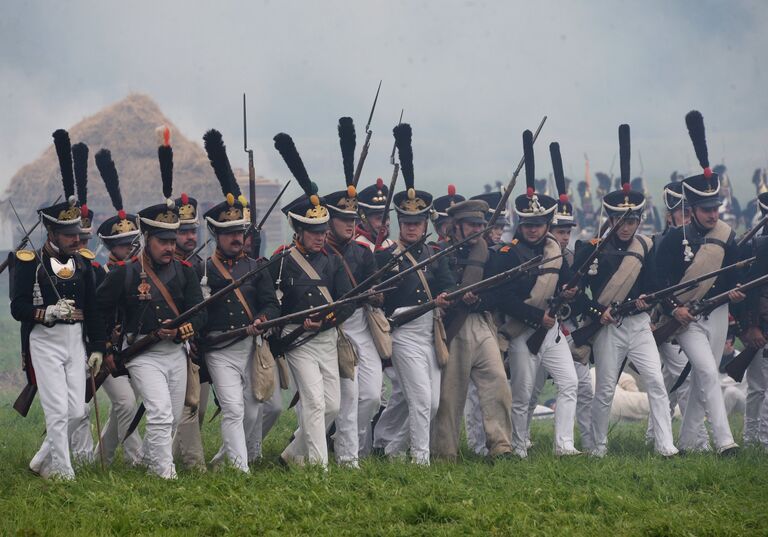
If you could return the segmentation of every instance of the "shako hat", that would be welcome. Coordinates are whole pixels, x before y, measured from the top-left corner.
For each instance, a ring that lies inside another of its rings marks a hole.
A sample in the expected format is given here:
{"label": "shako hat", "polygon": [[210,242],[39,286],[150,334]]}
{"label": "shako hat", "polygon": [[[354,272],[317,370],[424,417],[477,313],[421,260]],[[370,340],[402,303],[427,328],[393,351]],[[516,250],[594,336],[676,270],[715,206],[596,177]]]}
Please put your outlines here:
{"label": "shako hat", "polygon": [[108,218],[98,227],[97,234],[108,249],[120,245],[132,244],[140,233],[136,215],[125,213],[119,183],[119,179],[115,164],[108,149],[100,149],[95,156],[95,162],[116,213]]}
{"label": "shako hat", "polygon": [[173,198],[173,152],[170,142],[170,130],[166,127],[162,127],[158,129],[162,134],[162,139],[158,148],[158,157],[163,195],[166,200],[162,203],[150,206],[139,211],[139,226],[142,233],[162,239],[174,239],[180,226],[179,210]]}
{"label": "shako hat", "polygon": [[310,178],[292,139],[288,134],[280,133],[273,138],[275,147],[282,157],[291,172],[305,193],[281,208],[282,212],[287,215],[292,226],[296,231],[305,230],[320,232],[328,229],[329,213],[324,201],[318,194],[318,187]]}
{"label": "shako hat", "polygon": [[247,201],[243,195],[237,182],[229,161],[221,133],[212,128],[203,135],[204,146],[215,175],[221,188],[225,200],[210,208],[203,216],[209,229],[214,233],[244,232],[249,221],[246,213]]}
{"label": "shako hat", "polygon": [[636,191],[631,189],[630,171],[630,159],[631,155],[630,146],[630,127],[626,124],[621,124],[618,130],[619,140],[620,174],[620,189],[608,193],[603,196],[602,203],[604,209],[608,216],[614,217],[623,215],[628,210],[627,218],[641,218],[646,202],[645,196],[642,192]]}
{"label": "shako hat", "polygon": [[514,210],[519,219],[519,224],[532,224],[536,225],[545,224],[549,224],[553,218],[553,214],[557,207],[557,203],[555,199],[543,194],[537,194],[535,188],[535,167],[533,147],[533,136],[530,130],[523,131],[523,144],[526,179],[526,193],[516,197]]}

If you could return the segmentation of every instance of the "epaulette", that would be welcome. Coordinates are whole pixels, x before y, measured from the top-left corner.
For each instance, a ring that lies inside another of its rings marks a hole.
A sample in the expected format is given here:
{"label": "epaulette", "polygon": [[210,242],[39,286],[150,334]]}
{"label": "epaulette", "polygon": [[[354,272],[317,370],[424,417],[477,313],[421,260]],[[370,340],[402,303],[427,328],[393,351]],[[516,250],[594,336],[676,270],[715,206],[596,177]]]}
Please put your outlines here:
{"label": "epaulette", "polygon": [[80,248],[77,253],[81,255],[84,258],[91,261],[95,259],[96,255],[90,250],[86,248]]}
{"label": "epaulette", "polygon": [[513,239],[512,240],[510,244],[513,245],[517,245],[519,243],[519,239],[515,238]]}
{"label": "epaulette", "polygon": [[589,241],[589,242],[592,246],[596,246],[600,243],[602,239],[600,238],[594,238]]}
{"label": "epaulette", "polygon": [[126,265],[125,261],[121,260],[114,263],[118,266],[124,266]]}
{"label": "epaulette", "polygon": [[30,250],[17,250],[15,253],[17,259],[27,262],[35,260],[36,258],[34,251]]}
{"label": "epaulette", "polygon": [[508,253],[511,248],[511,246],[509,245],[505,245],[501,247],[500,246],[499,251],[501,253]]}
{"label": "epaulette", "polygon": [[183,265],[187,267],[193,267],[193,265],[188,261],[184,260],[180,260],[182,264]]}
{"label": "epaulette", "polygon": [[102,266],[97,261],[93,260],[92,259],[91,264],[94,268],[99,268]]}

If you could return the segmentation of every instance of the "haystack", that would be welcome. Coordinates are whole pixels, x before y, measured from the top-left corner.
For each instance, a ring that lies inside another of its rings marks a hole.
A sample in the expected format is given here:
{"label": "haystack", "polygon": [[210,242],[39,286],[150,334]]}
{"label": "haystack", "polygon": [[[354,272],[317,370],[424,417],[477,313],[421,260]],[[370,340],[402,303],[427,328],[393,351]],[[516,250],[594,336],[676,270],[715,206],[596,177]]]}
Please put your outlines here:
{"label": "haystack", "polygon": [[[125,208],[130,212],[162,201],[155,129],[163,124],[169,126],[172,132],[171,139],[174,155],[174,196],[186,192],[198,199],[203,209],[221,200],[221,191],[201,143],[187,139],[164,114],[150,97],[140,94],[131,94],[122,100],[81,121],[68,129],[72,143],[83,142],[89,146],[90,154],[88,173],[88,205],[95,213],[96,226],[114,211],[92,157],[101,147],[110,149],[119,175]],[[15,206],[27,223],[34,222],[36,208],[53,201],[62,191],[59,166],[52,142],[41,156],[33,162],[22,167],[13,177],[3,197],[12,199]],[[271,196],[274,189],[279,187],[275,181],[262,180],[257,188],[257,199],[262,192]],[[282,218],[269,218],[279,229],[271,229],[270,238],[279,240]],[[4,219],[11,229],[16,227],[10,208],[3,204]],[[59,125],[51,125],[51,133]],[[271,198],[262,202],[268,204]]]}

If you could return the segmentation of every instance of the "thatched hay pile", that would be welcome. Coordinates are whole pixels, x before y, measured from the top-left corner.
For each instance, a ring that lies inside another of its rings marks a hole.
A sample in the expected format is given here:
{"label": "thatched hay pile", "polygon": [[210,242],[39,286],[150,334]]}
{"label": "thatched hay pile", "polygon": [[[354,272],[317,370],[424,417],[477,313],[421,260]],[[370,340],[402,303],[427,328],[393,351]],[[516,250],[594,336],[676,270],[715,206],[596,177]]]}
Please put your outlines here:
{"label": "thatched hay pile", "polygon": [[[204,208],[221,200],[221,191],[201,143],[188,140],[162,112],[150,97],[140,94],[131,94],[122,100],[81,121],[68,129],[72,143],[83,142],[89,146],[90,152],[88,171],[88,205],[95,213],[95,221],[97,225],[114,212],[92,156],[101,148],[110,148],[119,175],[125,209],[131,212],[162,201],[155,129],[163,124],[171,128],[171,143],[174,154],[174,194],[177,198],[183,191],[194,195]],[[57,158],[52,143],[39,158],[19,170],[13,177],[3,199],[11,198],[18,211],[27,222],[34,221],[37,208],[52,201],[63,192]],[[271,196],[264,203],[271,201],[275,183],[264,180],[257,191],[258,198],[262,192]],[[271,232],[279,237],[282,228],[279,216],[272,225],[277,227]],[[15,221],[11,214],[7,221],[15,228]],[[3,213],[10,213],[10,208],[4,206]]]}

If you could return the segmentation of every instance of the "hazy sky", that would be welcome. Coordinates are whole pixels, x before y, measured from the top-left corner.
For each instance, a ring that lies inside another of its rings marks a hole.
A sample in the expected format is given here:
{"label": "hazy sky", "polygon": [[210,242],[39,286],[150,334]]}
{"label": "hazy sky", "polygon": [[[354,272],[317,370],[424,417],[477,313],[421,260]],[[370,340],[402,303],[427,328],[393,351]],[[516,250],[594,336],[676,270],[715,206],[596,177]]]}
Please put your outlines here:
{"label": "hazy sky", "polygon": [[725,160],[741,199],[752,196],[751,171],[768,163],[768,30],[768,1],[597,1],[318,1],[314,2],[142,1],[70,1],[64,2],[8,1],[0,7],[0,189],[20,166],[37,158],[50,143],[53,129],[69,126],[133,91],[150,94],[187,137],[199,140],[208,127],[222,130],[234,167],[247,165],[242,150],[241,93],[248,92],[250,141],[256,152],[257,173],[284,179],[289,176],[270,138],[280,130],[292,135],[309,171],[324,192],[341,189],[343,179],[336,127],[340,115],[355,118],[359,142],[377,82],[383,80],[370,155],[363,176],[363,184],[390,175],[391,131],[402,106],[413,128],[416,184],[442,195],[448,183],[455,183],[460,193],[479,194],[483,184],[507,179],[522,154],[521,131],[534,128],[544,114],[550,116],[536,149],[538,176],[547,176],[551,169],[547,148],[550,141],[560,141],[567,176],[582,179],[586,152],[593,171],[607,171],[618,148],[617,125],[626,121],[632,128],[633,175],[639,173],[641,154],[645,175],[658,189],[673,171],[693,171],[697,163],[684,126],[684,113],[695,108],[704,113],[712,164]]}

